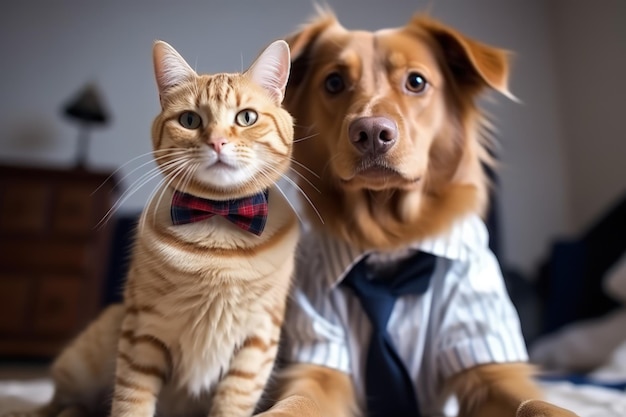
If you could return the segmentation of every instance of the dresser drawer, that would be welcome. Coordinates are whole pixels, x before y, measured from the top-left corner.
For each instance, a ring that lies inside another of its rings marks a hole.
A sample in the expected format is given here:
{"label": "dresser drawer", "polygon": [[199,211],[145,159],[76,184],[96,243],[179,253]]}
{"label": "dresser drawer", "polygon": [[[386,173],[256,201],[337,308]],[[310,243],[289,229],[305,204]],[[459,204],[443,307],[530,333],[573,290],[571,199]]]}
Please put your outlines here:
{"label": "dresser drawer", "polygon": [[102,292],[107,273],[112,228],[110,224],[98,225],[101,218],[110,209],[115,196],[116,180],[109,172],[95,172],[82,168],[73,169],[10,166],[0,165],[0,359],[25,358],[29,357],[47,359],[54,357],[64,345],[102,309]]}
{"label": "dresser drawer", "polygon": [[60,234],[79,235],[84,235],[93,233],[99,220],[95,220],[94,209],[94,199],[92,195],[95,188],[90,186],[80,185],[65,185],[57,191],[52,212],[52,231]]}
{"label": "dresser drawer", "polygon": [[0,199],[0,231],[12,233],[18,232],[25,233],[38,233],[45,229],[50,191],[47,186],[24,181],[15,181],[17,182],[4,183],[1,190]]}
{"label": "dresser drawer", "polygon": [[88,261],[88,247],[82,242],[41,241],[39,240],[23,240],[12,242],[4,240],[0,240],[0,269],[5,268],[15,270],[35,270],[39,271],[54,268],[60,268],[74,270],[81,270],[87,267]]}
{"label": "dresser drawer", "polygon": [[76,277],[70,276],[46,276],[41,278],[33,302],[33,318],[32,329],[35,334],[43,336],[49,335],[62,336],[71,336],[77,327],[80,316],[81,304],[83,297],[84,281]]}
{"label": "dresser drawer", "polygon": [[28,276],[2,274],[0,277],[0,332],[4,333],[17,334],[24,333],[27,328],[29,309],[33,296],[33,282]]}

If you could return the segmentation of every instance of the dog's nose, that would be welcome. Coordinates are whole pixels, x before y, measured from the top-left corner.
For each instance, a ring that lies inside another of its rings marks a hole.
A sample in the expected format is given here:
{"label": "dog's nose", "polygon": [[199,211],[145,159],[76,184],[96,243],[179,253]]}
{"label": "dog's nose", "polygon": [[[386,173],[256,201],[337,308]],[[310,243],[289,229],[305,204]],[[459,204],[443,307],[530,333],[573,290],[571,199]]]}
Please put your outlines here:
{"label": "dog's nose", "polygon": [[384,154],[394,146],[398,136],[398,132],[396,124],[391,119],[384,117],[361,117],[353,121],[348,128],[349,137],[352,143],[359,152],[364,153],[370,153],[376,155]]}

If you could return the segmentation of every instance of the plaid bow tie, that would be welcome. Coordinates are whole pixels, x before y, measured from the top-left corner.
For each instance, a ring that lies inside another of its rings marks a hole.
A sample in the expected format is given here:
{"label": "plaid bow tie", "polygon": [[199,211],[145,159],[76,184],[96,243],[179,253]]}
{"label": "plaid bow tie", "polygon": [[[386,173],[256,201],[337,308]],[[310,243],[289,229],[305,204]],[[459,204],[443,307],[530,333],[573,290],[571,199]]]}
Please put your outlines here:
{"label": "plaid bow tie", "polygon": [[217,215],[223,216],[242,229],[258,235],[262,233],[266,223],[268,212],[268,190],[251,196],[233,200],[227,200],[223,201],[206,199],[177,191],[174,191],[171,208],[171,217],[174,225],[185,224],[204,220]]}

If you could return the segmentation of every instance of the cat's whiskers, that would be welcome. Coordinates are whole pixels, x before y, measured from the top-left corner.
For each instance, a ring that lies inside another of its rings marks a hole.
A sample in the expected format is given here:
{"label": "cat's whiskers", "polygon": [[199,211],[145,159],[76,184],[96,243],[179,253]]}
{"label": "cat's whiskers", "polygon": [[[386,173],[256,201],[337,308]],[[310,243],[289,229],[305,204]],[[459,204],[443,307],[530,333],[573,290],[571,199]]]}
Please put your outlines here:
{"label": "cat's whiskers", "polygon": [[288,182],[303,196],[314,211],[316,215],[322,224],[324,224],[325,223],[320,213],[312,201],[309,197],[300,186],[299,186],[290,178],[287,175],[281,174],[282,179],[283,178]]}
{"label": "cat's whiskers", "polygon": [[184,148],[173,148],[168,149],[164,149],[154,150],[139,155],[132,158],[120,166],[111,173],[91,194],[92,196],[99,190],[112,178],[120,171],[125,167],[130,164],[139,159],[145,157],[151,157],[150,161],[141,165],[137,168],[133,169],[130,173],[121,178],[118,182],[122,182],[129,174],[134,172],[138,169],[159,159],[163,157],[154,157],[159,152],[168,152],[175,153],[184,150]]}
{"label": "cat's whiskers", "polygon": [[[163,176],[163,172],[160,172],[161,178],[159,182],[158,182],[150,193],[148,200],[145,207],[152,207],[154,199],[159,191],[161,191],[161,195],[167,188],[166,184],[166,177]],[[144,229],[147,216],[145,214],[142,218],[141,224],[139,226],[139,230],[141,231]],[[173,169],[178,170],[184,163],[184,161],[177,161],[178,166]],[[157,210],[154,210],[154,216],[153,220],[156,220],[156,214]]]}
{"label": "cat's whiskers", "polygon": [[291,208],[298,219],[300,224],[304,224],[304,222],[295,206],[294,205],[289,199],[285,192],[282,189],[278,183],[275,184],[277,190],[280,192]]}
{"label": "cat's whiskers", "polygon": [[[113,216],[120,208],[124,203],[136,190],[133,190],[129,193],[128,189],[116,202],[113,207],[109,209],[95,227],[103,227]],[[137,188],[137,189],[141,188],[146,183],[153,180],[154,178],[158,177],[159,173],[155,171],[153,171],[152,175],[148,178],[141,184]]]}
{"label": "cat's whiskers", "polygon": [[159,171],[157,167],[153,167],[148,173],[144,174],[137,180],[126,189],[109,210],[105,214],[99,222],[94,226],[97,228],[104,226],[123,204],[136,190],[134,188],[140,189],[144,184],[136,185],[146,178],[150,181],[158,175]]}
{"label": "cat's whiskers", "polygon": [[[161,175],[161,168],[157,166],[152,168],[147,172],[143,174],[125,190],[113,205],[105,214],[100,221],[96,224],[95,228],[99,228],[103,226],[131,196],[145,185]],[[168,166],[173,164],[180,163],[178,159],[166,162],[163,166]]]}
{"label": "cat's whiskers", "polygon": [[258,171],[253,172],[249,165],[245,165],[242,169],[250,172],[248,176],[256,189],[260,190],[264,186],[263,182],[258,179],[259,176],[267,179],[275,185],[277,190],[281,193],[285,200],[289,205],[301,224],[304,224],[304,222],[295,206],[289,199],[286,193],[282,189],[279,184],[272,179],[269,174],[272,173],[278,173],[282,177],[283,175],[280,171],[270,166],[264,166]]}
{"label": "cat's whiskers", "polygon": [[270,180],[270,182],[274,182],[264,173],[252,168],[252,162],[255,158],[250,158],[247,161],[244,155],[239,155],[239,161],[242,164],[237,168],[244,172],[245,177],[250,179],[248,181],[252,183],[254,189],[261,191],[266,185],[259,179],[259,175]]}
{"label": "cat's whiskers", "polygon": [[[97,229],[103,226],[119,209],[128,198],[147,183],[151,181],[157,176],[160,171],[159,167],[157,166],[152,168],[146,173],[142,174],[139,178],[128,187],[116,201],[113,205],[94,227]],[[146,166],[154,163],[159,160],[167,157],[171,157],[172,154],[179,155],[184,153],[182,149],[166,149],[157,151],[169,151],[169,154],[151,158],[151,160],[141,164],[140,166],[135,168],[117,181],[122,182],[133,173]],[[118,172],[122,167],[127,165],[131,162],[143,157],[156,154],[157,150],[137,156],[124,164],[113,173]],[[106,180],[98,187],[99,189],[106,181]]]}
{"label": "cat's whiskers", "polygon": [[[280,177],[286,180],[290,184],[303,196],[314,211],[322,224],[324,224],[324,221],[320,213],[312,201],[309,197],[300,186],[287,175],[273,167],[269,166],[265,166],[264,169],[267,169],[280,175]],[[289,204],[293,207],[290,201]]]}
{"label": "cat's whiskers", "polygon": [[309,186],[319,193],[321,193],[321,191],[305,176],[296,169],[292,167],[289,167],[289,170],[293,172],[309,184]]}
{"label": "cat's whiskers", "polygon": [[139,188],[143,187],[146,183],[151,181],[158,176],[163,174],[166,170],[181,164],[186,160],[184,153],[180,152],[182,153],[176,158],[170,160],[154,167],[150,169],[147,173],[143,174],[129,187],[130,191],[132,188],[132,193],[136,192]]}
{"label": "cat's whiskers", "polygon": [[201,160],[190,160],[190,163],[191,167],[187,169],[187,172],[181,183],[180,187],[181,191],[187,189],[188,184],[190,183],[192,179],[196,174],[198,170],[203,163],[204,162],[200,159]]}
{"label": "cat's whiskers", "polygon": [[[167,183],[160,187],[161,191],[155,207],[159,207],[166,190],[171,187],[174,181],[181,183],[183,189],[185,188],[195,173],[195,172],[202,162],[195,162],[191,159],[187,159],[173,172],[167,175],[161,183],[162,185],[166,179]],[[155,210],[153,214],[153,221],[156,221],[157,210]],[[182,179],[177,179],[182,173]],[[158,189],[155,189],[155,194]],[[150,202],[152,202],[151,198]]]}
{"label": "cat's whiskers", "polygon": [[[162,170],[162,178],[152,191],[148,202],[148,206],[153,206],[154,199],[158,193],[159,195],[153,213],[153,222],[156,222],[156,218],[158,210],[155,209],[160,206],[160,205],[165,192],[172,184],[178,178],[179,174],[187,175],[189,170],[187,170],[188,166],[191,162],[188,158],[181,157],[171,162],[176,162],[171,164],[170,164]],[[144,216],[141,225],[141,230],[144,227],[147,216]]]}
{"label": "cat's whiskers", "polygon": [[173,157],[171,156],[183,156],[186,152],[186,150],[177,150],[170,153],[156,157],[154,157],[150,160],[144,163],[133,169],[125,175],[119,180],[120,182],[124,180],[137,171],[141,169],[146,166],[156,163],[160,160]]}
{"label": "cat's whiskers", "polygon": [[319,175],[305,165],[291,157],[290,159],[291,163],[293,163],[304,169],[308,172],[315,177],[319,179],[320,177]]}
{"label": "cat's whiskers", "polygon": [[296,139],[294,139],[293,143],[296,143],[301,142],[305,140],[307,140],[319,135],[319,133],[315,133],[307,136],[304,136],[300,138]]}

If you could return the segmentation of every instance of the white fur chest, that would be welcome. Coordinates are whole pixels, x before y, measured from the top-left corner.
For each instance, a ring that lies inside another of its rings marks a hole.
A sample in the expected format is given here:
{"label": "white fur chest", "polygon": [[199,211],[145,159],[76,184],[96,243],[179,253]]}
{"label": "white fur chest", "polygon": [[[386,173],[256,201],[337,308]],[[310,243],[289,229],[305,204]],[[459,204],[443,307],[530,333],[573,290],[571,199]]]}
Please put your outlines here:
{"label": "white fur chest", "polygon": [[194,313],[180,314],[177,319],[172,321],[173,329],[179,329],[173,351],[174,361],[173,383],[195,397],[213,389],[215,385],[228,370],[233,355],[251,333],[261,325],[258,320],[259,314],[254,312],[243,303],[232,304],[227,297],[215,296],[210,301],[196,309]]}

